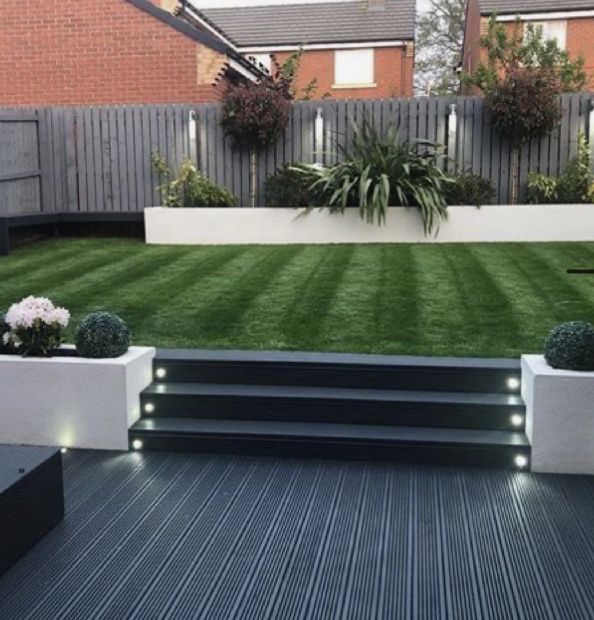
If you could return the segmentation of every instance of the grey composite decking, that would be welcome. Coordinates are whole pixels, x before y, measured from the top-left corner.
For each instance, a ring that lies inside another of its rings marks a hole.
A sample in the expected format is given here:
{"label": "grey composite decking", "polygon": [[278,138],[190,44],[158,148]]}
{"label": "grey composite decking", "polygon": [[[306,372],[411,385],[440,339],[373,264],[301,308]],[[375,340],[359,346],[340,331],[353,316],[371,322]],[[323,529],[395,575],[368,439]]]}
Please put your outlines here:
{"label": "grey composite decking", "polygon": [[39,545],[0,580],[0,619],[167,618],[345,618],[474,619],[478,618],[591,619],[594,615],[594,479],[456,468],[153,453],[70,452],[64,456],[67,517]]}

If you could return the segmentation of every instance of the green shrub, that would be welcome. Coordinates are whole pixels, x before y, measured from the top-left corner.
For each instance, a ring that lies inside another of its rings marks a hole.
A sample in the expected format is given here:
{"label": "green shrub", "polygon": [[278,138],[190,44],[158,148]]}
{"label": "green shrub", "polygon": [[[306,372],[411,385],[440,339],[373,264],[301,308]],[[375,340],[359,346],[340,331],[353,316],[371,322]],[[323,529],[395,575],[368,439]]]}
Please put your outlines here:
{"label": "green shrub", "polygon": [[179,172],[176,178],[165,158],[158,153],[153,153],[152,158],[153,167],[161,178],[165,177],[165,182],[157,187],[161,200],[162,205],[168,207],[181,207],[185,208],[200,207],[235,207],[236,199],[228,190],[215,184],[200,173],[189,159],[184,159],[181,164]]}
{"label": "green shrub", "polygon": [[424,229],[427,234],[438,228],[440,220],[447,219],[445,194],[452,179],[438,167],[439,147],[425,140],[412,143],[400,142],[397,130],[393,125],[381,136],[369,121],[365,120],[361,126],[353,125],[353,140],[351,148],[341,148],[341,162],[329,167],[306,166],[305,174],[312,179],[310,190],[322,197],[330,210],[342,212],[348,207],[359,207],[361,218],[370,223],[376,222],[381,225],[385,222],[388,206],[415,206],[420,208]]}
{"label": "green shrub", "polygon": [[307,172],[307,167],[298,163],[296,164],[286,164],[267,179],[265,186],[265,198],[267,207],[307,208],[311,207],[321,206],[320,199],[310,188],[312,180]]}
{"label": "green shrub", "polygon": [[542,174],[536,173],[529,173],[528,180],[528,192],[527,199],[530,204],[551,204],[557,202],[557,180]]}
{"label": "green shrub", "polygon": [[491,182],[487,179],[469,172],[459,172],[453,175],[453,183],[449,184],[446,189],[446,201],[448,205],[473,205],[479,207],[485,204],[489,204],[495,195],[495,191]]}
{"label": "green shrub", "polygon": [[576,156],[570,160],[564,171],[557,179],[540,174],[530,173],[528,180],[528,202],[534,204],[557,204],[594,203],[594,176],[590,169],[590,151],[584,134],[580,134],[578,140],[578,151]]}
{"label": "green shrub", "polygon": [[123,355],[129,349],[131,338],[130,332],[125,322],[119,316],[106,312],[100,311],[90,314],[82,320],[76,331],[75,338],[76,349],[79,356],[89,358],[114,358]]}
{"label": "green shrub", "polygon": [[545,342],[545,359],[552,368],[579,371],[594,371],[594,326],[587,322],[578,321],[560,324],[551,331]]}

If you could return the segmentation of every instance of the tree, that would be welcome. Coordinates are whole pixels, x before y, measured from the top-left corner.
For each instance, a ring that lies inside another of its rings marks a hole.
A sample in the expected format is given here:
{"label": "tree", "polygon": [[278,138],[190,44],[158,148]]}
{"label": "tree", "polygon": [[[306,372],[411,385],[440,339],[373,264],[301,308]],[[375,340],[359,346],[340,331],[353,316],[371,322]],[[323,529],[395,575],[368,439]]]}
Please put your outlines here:
{"label": "tree", "polygon": [[415,87],[417,93],[422,95],[435,94],[440,95],[457,93],[460,85],[460,81],[457,70],[461,59],[463,46],[466,0],[431,0],[430,9],[419,17],[417,31],[417,59],[416,64]]}
{"label": "tree", "polygon": [[510,30],[493,15],[490,19],[487,35],[481,39],[480,44],[486,51],[486,59],[480,62],[473,74],[463,76],[464,83],[479,90],[483,95],[492,115],[493,123],[499,132],[511,139],[513,147],[513,165],[512,202],[517,202],[518,186],[519,150],[522,143],[549,133],[556,127],[562,115],[560,94],[564,92],[578,92],[586,86],[583,57],[572,60],[567,52],[559,48],[556,40],[544,40],[542,27],[529,24],[524,26],[518,18]]}

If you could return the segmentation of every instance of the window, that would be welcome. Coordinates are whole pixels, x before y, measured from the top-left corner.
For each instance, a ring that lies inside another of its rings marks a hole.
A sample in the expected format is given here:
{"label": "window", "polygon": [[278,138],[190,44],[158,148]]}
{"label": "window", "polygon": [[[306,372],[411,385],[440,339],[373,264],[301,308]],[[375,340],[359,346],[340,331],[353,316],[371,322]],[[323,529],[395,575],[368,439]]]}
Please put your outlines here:
{"label": "window", "polygon": [[271,70],[271,58],[270,54],[262,53],[257,54],[249,54],[248,57],[253,60],[257,66],[262,65],[269,73]]}
{"label": "window", "polygon": [[335,51],[335,75],[334,86],[363,85],[372,85],[374,82],[374,49],[357,49],[355,50],[339,50]]}
{"label": "window", "polygon": [[536,28],[541,27],[543,32],[543,36],[545,40],[556,40],[559,48],[562,49],[566,49],[566,38],[567,22],[564,20],[550,20],[548,21],[539,21],[529,22]]}

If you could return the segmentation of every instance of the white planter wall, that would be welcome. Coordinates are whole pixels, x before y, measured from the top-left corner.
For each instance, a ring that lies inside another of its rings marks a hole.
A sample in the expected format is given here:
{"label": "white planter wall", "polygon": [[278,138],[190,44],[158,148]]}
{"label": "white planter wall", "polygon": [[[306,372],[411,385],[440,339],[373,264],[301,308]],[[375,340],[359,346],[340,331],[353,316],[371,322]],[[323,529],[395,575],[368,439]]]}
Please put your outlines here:
{"label": "white planter wall", "polygon": [[119,450],[128,450],[128,429],[140,416],[139,393],[152,382],[152,363],[156,350],[151,347],[132,347],[120,358],[96,360],[72,357],[38,358],[24,358],[12,355],[0,355],[0,443]]}
{"label": "white planter wall", "polygon": [[519,206],[448,207],[449,219],[443,223],[437,236],[426,237],[423,232],[421,217],[418,208],[389,208],[386,225],[380,227],[361,220],[357,209],[349,209],[343,214],[332,214],[328,211],[313,210],[309,212],[283,208],[202,208],[188,209],[156,207],[145,209],[146,242],[150,244],[221,244],[312,244],[335,243],[397,243],[551,241],[583,241],[594,240],[594,205],[517,205]]}
{"label": "white planter wall", "polygon": [[526,404],[526,433],[532,445],[531,468],[534,472],[585,474],[594,475],[594,372],[578,372],[552,369],[541,355],[523,355],[522,360],[522,396]]}

